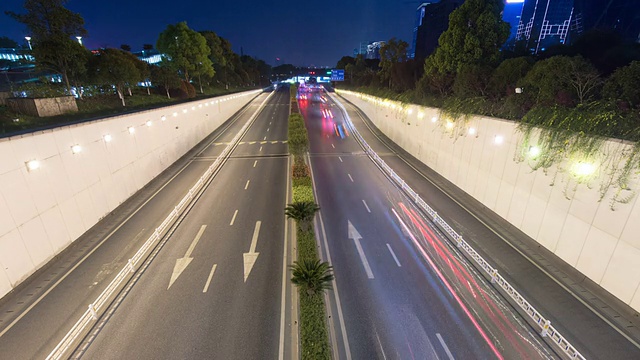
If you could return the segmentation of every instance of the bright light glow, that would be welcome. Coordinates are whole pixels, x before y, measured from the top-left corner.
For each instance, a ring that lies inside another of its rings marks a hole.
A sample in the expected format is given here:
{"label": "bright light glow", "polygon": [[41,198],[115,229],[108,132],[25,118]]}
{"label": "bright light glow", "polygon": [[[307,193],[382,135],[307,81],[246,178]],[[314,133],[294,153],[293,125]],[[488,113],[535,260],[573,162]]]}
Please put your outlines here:
{"label": "bright light glow", "polygon": [[494,138],[494,143],[498,145],[503,143],[504,141],[504,137],[501,135],[496,135]]}
{"label": "bright light glow", "polygon": [[476,129],[474,127],[470,127],[468,130],[468,133],[471,135],[475,135],[476,133]]}
{"label": "bright light glow", "polygon": [[396,108],[396,105],[395,104],[391,104],[391,108],[394,109]]}
{"label": "bright light glow", "polygon": [[107,143],[112,141],[112,136],[109,134],[107,134],[103,136],[104,141],[107,142]]}
{"label": "bright light glow", "polygon": [[135,133],[135,129],[134,127],[130,127],[129,126],[128,131],[130,134],[134,134]]}
{"label": "bright light glow", "polygon": [[573,170],[574,174],[578,176],[587,176],[591,175],[595,172],[596,168],[597,167],[593,164],[586,162],[579,162],[574,165]]}
{"label": "bright light glow", "polygon": [[417,116],[420,120],[421,119],[424,117],[424,113],[422,112],[418,112]]}
{"label": "bright light glow", "polygon": [[150,127],[151,125],[152,127],[152,122],[153,121],[149,120],[146,122],[146,126]]}
{"label": "bright light glow", "polygon": [[413,112],[413,110],[412,109],[408,109],[407,112],[410,116]]}
{"label": "bright light glow", "polygon": [[207,103],[204,104],[207,108],[209,105],[208,101]]}
{"label": "bright light glow", "polygon": [[26,161],[26,165],[29,171],[32,171],[38,169],[40,166],[40,162],[34,159],[35,160],[31,160],[27,162]]}
{"label": "bright light glow", "polygon": [[536,146],[531,146],[529,149],[529,155],[531,158],[535,158],[539,156],[541,152],[540,148],[539,148]]}
{"label": "bright light glow", "polygon": [[175,111],[173,114],[173,117],[177,117],[178,115],[177,111],[176,113]]}
{"label": "bright light glow", "polygon": [[162,115],[164,116],[161,116],[161,121],[165,121],[166,120],[166,116]]}
{"label": "bright light glow", "polygon": [[506,0],[506,3],[510,4],[513,3],[524,3],[525,0]]}
{"label": "bright light glow", "polygon": [[447,129],[452,129],[454,125],[452,122],[448,121],[447,121],[445,126],[446,126]]}
{"label": "bright light glow", "polygon": [[437,123],[438,118],[436,117],[432,117],[431,122],[435,123],[436,121]]}
{"label": "bright light glow", "polygon": [[202,104],[199,104],[198,107],[201,108],[202,108]]}
{"label": "bright light glow", "polygon": [[183,109],[183,113],[187,113],[189,111],[187,109]]}
{"label": "bright light glow", "polygon": [[196,109],[195,106],[191,106],[193,107],[190,109],[195,110]]}
{"label": "bright light glow", "polygon": [[81,152],[82,151],[82,147],[78,144],[74,144],[76,145],[71,146],[71,150],[73,154],[77,154]]}

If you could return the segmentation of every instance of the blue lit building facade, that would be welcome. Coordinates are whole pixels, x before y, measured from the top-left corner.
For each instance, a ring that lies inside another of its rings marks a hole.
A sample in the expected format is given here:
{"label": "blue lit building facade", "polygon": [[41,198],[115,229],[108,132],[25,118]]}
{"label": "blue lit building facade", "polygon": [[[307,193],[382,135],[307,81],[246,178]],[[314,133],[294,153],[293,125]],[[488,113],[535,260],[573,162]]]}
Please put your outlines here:
{"label": "blue lit building facade", "polygon": [[583,33],[583,23],[580,0],[526,0],[523,5],[522,12],[516,35],[516,40],[524,43],[526,49],[532,53],[536,53],[554,45],[570,43],[572,37]]}

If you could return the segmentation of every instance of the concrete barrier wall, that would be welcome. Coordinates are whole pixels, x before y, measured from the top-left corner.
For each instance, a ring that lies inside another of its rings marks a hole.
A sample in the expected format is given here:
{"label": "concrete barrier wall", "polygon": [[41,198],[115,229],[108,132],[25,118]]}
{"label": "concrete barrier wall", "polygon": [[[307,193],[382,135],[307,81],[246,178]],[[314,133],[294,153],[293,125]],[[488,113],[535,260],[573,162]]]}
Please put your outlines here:
{"label": "concrete barrier wall", "polygon": [[130,114],[0,140],[0,298],[7,293],[75,240],[96,223],[191,149],[257,95],[261,91],[251,91]]}
{"label": "concrete barrier wall", "polygon": [[[622,190],[614,183],[632,149],[630,145],[614,139],[605,142],[597,159],[567,159],[545,171],[532,169],[532,160],[522,156],[523,135],[512,121],[477,116],[473,117],[465,124],[446,123],[437,109],[397,103],[356,93],[339,91],[341,95],[361,109],[384,134],[404,149],[554,253],[636,310],[640,312],[640,202],[635,194],[640,186],[640,179],[636,168]],[[587,181],[574,174],[596,169]],[[617,199],[627,197],[629,202],[612,201],[617,194]],[[532,137],[531,143],[535,144],[536,137]]]}

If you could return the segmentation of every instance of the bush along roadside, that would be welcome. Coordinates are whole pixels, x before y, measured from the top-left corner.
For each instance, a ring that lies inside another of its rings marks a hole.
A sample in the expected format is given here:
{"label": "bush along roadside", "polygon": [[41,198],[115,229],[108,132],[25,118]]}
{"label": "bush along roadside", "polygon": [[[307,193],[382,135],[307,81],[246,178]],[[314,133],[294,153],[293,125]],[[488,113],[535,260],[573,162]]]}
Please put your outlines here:
{"label": "bush along roadside", "polygon": [[[300,326],[301,360],[316,360],[331,359],[331,351],[328,338],[324,297],[324,291],[330,288],[330,284],[333,279],[332,268],[329,264],[320,260],[316,244],[313,219],[319,208],[315,201],[309,169],[304,160],[304,155],[309,149],[307,133],[302,115],[295,111],[289,117],[288,141],[290,153],[294,156],[292,175],[292,203],[285,208],[286,217],[296,220],[297,248],[298,252],[297,259],[292,266],[292,283],[298,287],[300,306]],[[291,102],[297,104],[295,93],[296,89],[292,85],[291,96]]]}

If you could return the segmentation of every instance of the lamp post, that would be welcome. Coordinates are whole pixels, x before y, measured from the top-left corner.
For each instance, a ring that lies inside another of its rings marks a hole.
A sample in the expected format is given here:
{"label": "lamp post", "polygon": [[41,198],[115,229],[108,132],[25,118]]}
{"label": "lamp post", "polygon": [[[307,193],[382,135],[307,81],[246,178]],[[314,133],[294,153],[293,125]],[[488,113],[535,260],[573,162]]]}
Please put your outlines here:
{"label": "lamp post", "polygon": [[79,44],[82,45],[83,45],[82,42],[82,36],[76,36],[76,38]]}
{"label": "lamp post", "polygon": [[31,37],[30,36],[26,36],[25,39],[27,40],[29,49],[32,50],[31,39]]}

